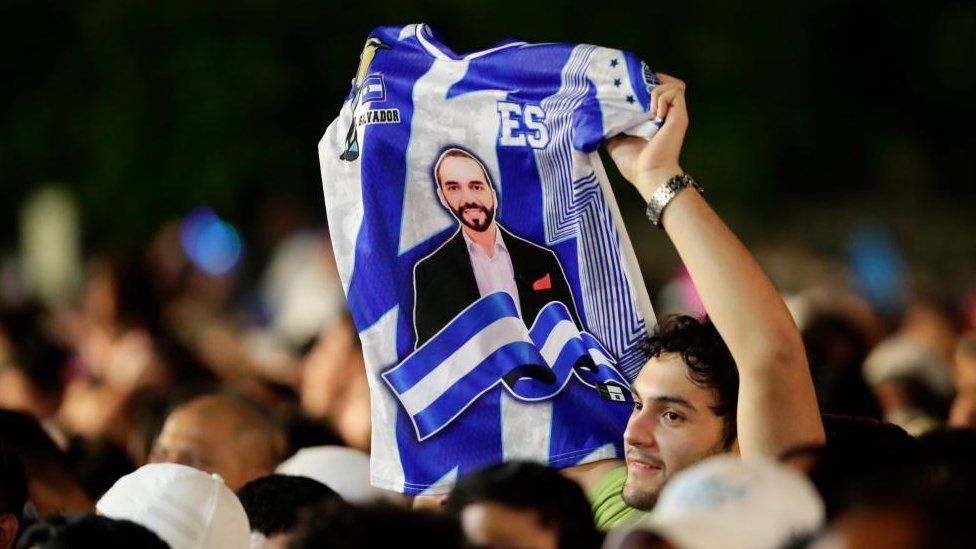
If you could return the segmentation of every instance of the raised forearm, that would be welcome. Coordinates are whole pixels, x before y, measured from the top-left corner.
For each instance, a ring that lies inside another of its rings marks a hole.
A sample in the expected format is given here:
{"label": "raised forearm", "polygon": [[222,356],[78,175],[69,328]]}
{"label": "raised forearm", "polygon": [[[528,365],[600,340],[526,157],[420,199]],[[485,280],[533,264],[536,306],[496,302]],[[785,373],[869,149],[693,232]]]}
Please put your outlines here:
{"label": "raised forearm", "polygon": [[750,253],[697,192],[686,190],[675,197],[664,212],[663,224],[693,281],[705,308],[739,366],[741,375],[747,375],[750,370],[768,367],[785,359],[805,363],[802,342],[795,324],[780,295]]}
{"label": "raised forearm", "polygon": [[739,448],[743,455],[763,455],[775,457],[785,450],[798,445],[822,442],[824,437],[815,395],[800,334],[781,296],[750,253],[697,192],[685,191],[674,198],[665,211],[662,221],[694,283],[704,306],[735,360],[740,375],[740,391],[737,415]]}
{"label": "raised forearm", "polygon": [[[824,437],[814,390],[800,334],[779,293],[750,253],[696,191],[685,189],[672,198],[664,208],[661,220],[695,285],[704,306],[735,360],[740,378],[737,416],[739,448],[742,454],[776,456],[792,446],[822,442]],[[648,142],[633,138],[621,138],[608,143],[608,149],[622,173],[648,202],[660,186],[682,172],[679,162],[680,151],[689,121],[684,95],[685,83],[666,75],[660,75],[662,83],[651,93],[655,114],[664,122],[657,134]]]}

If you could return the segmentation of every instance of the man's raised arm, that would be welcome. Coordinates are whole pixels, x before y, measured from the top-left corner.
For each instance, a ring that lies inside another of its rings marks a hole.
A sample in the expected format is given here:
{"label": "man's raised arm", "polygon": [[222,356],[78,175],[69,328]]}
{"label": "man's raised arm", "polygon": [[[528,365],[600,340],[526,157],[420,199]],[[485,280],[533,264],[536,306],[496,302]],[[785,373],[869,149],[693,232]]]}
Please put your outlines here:
{"label": "man's raised arm", "polygon": [[[781,296],[750,253],[695,190],[685,189],[668,202],[662,214],[661,221],[691,277],[707,312],[729,349],[737,365],[740,381],[737,415],[739,449],[743,456],[762,455],[776,457],[783,451],[799,445],[824,442],[824,433],[801,336]],[[661,83],[652,93],[652,113],[666,121],[650,141],[635,137],[616,138],[608,143],[608,150],[621,172],[637,189],[646,201],[650,201],[656,191],[673,177],[684,173],[679,164],[680,151],[688,123],[683,81],[660,74]]]}

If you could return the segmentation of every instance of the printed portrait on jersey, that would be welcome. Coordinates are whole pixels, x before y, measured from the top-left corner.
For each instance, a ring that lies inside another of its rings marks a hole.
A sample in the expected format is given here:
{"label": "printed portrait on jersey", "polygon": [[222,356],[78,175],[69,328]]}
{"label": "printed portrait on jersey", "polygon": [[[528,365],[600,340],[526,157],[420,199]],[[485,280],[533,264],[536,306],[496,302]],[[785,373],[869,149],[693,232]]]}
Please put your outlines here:
{"label": "printed portrait on jersey", "polygon": [[552,251],[510,232],[499,222],[497,193],[485,164],[473,153],[459,146],[449,146],[439,155],[433,165],[432,177],[440,204],[451,213],[457,222],[457,230],[440,247],[417,263],[414,270],[415,301],[414,320],[418,348],[452,319],[480,298],[498,291],[505,291],[512,297],[525,324],[531,327],[542,307],[553,301],[561,303],[567,308],[577,327],[581,328],[572,294],[561,264]]}

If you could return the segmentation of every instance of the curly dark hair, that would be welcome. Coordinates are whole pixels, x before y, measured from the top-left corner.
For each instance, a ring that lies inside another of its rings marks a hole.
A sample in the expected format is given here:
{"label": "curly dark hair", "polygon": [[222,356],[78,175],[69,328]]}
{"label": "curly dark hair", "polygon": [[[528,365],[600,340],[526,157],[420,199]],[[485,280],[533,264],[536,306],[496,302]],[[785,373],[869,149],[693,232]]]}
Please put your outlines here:
{"label": "curly dark hair", "polygon": [[663,354],[675,353],[679,355],[688,368],[688,378],[699,386],[712,390],[716,398],[716,404],[711,407],[713,412],[723,420],[723,445],[726,449],[731,447],[737,436],[736,419],[739,379],[737,368],[729,350],[711,321],[707,316],[698,319],[685,315],[670,315],[661,319],[645,345],[645,351],[647,359],[658,357]]}

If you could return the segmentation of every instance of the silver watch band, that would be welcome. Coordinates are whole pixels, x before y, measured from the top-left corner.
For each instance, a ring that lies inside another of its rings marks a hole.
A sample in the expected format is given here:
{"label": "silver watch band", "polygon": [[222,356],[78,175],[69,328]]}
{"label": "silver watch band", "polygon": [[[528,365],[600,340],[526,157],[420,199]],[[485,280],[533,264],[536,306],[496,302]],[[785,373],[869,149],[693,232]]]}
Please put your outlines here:
{"label": "silver watch band", "polygon": [[658,228],[663,228],[662,219],[663,212],[666,207],[673,199],[678,194],[683,190],[689,187],[696,189],[700,194],[704,194],[702,187],[688,174],[677,174],[668,179],[666,182],[656,189],[648,203],[646,213],[649,220]]}

